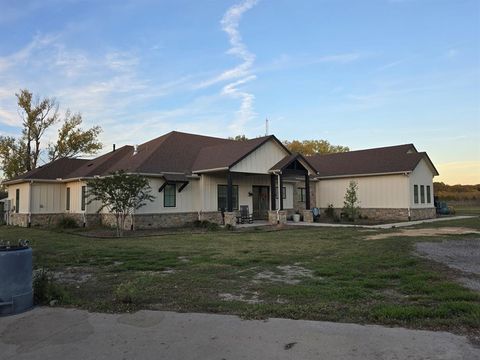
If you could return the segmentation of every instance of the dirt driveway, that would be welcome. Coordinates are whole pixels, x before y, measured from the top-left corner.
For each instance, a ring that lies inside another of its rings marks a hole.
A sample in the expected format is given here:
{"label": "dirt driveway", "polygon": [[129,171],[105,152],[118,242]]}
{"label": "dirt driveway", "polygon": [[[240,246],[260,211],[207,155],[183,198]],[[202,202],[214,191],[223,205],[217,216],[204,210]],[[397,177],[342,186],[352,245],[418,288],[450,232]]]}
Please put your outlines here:
{"label": "dirt driveway", "polygon": [[480,291],[480,238],[478,239],[454,240],[445,240],[441,242],[421,242],[416,244],[416,251],[420,256],[425,257],[434,261],[442,263],[454,269],[462,271],[463,275],[459,277],[459,281],[466,286],[474,290]]}
{"label": "dirt driveway", "polygon": [[474,229],[463,227],[442,227],[438,228],[431,228],[409,229],[401,229],[397,231],[393,232],[383,233],[372,235],[365,238],[367,240],[380,240],[392,237],[414,237],[431,236],[454,235],[476,234],[480,234],[480,231]]}

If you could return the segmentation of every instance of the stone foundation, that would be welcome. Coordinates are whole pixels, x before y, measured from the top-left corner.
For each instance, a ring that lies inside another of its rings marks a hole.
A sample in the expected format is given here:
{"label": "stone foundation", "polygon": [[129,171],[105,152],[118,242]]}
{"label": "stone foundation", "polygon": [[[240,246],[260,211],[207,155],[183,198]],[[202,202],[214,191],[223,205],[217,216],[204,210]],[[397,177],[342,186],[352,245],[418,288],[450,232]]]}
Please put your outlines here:
{"label": "stone foundation", "polygon": [[12,225],[16,226],[27,227],[28,225],[28,214],[16,213],[10,213],[9,216],[9,224]]}
{"label": "stone foundation", "polygon": [[222,214],[220,211],[210,212],[202,212],[202,210],[199,214],[198,220],[203,221],[208,221],[213,223],[222,224],[223,224],[223,219]]}
{"label": "stone foundation", "polygon": [[422,209],[410,209],[411,215],[410,213],[411,219],[412,220],[418,220],[435,218],[436,216],[436,209],[434,208],[424,208]]}
{"label": "stone foundation", "polygon": [[278,222],[277,219],[277,211],[275,210],[271,210],[269,211],[268,212],[268,220],[270,224],[277,224],[277,223],[281,224],[285,224],[287,221],[287,212],[286,210],[282,210],[278,211]]}
{"label": "stone foundation", "polygon": [[224,215],[224,225],[228,225],[235,226],[237,223],[237,218],[240,214],[239,211],[235,211],[231,212],[225,212]]}
{"label": "stone foundation", "polygon": [[303,210],[302,212],[303,218],[303,222],[312,223],[313,223],[313,214],[311,210]]}
{"label": "stone foundation", "polygon": [[[174,213],[152,214],[136,214],[134,217],[135,229],[149,229],[164,228],[179,227],[191,224],[199,218],[198,213],[196,212],[187,212],[185,213]],[[116,218],[114,214],[106,213],[101,213],[101,224],[108,227],[116,227]],[[125,229],[130,229],[132,226],[132,216],[127,216],[125,220]]]}
{"label": "stone foundation", "polygon": [[[376,220],[381,221],[400,221],[417,220],[435,218],[436,216],[436,212],[435,208],[410,209],[410,220],[409,217],[409,212],[408,208],[359,208],[359,214],[363,217],[368,217],[368,219]],[[325,219],[325,208],[320,208],[320,217]],[[342,210],[341,208],[335,208],[334,211],[339,218]]]}

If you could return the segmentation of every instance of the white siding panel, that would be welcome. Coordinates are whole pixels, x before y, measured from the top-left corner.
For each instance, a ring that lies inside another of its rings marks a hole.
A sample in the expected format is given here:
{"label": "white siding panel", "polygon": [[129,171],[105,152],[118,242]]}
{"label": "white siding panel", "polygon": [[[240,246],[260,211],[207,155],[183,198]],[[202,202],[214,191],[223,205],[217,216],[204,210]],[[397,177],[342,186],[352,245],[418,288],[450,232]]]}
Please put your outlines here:
{"label": "white siding panel", "polygon": [[12,210],[15,205],[16,190],[19,189],[20,191],[19,207],[18,212],[21,213],[29,213],[30,189],[30,183],[21,183],[19,184],[9,185],[7,188],[8,194],[8,198],[11,202]]}
{"label": "white siding panel", "polygon": [[178,190],[182,183],[176,183],[176,207],[164,207],[164,192],[159,192],[159,188],[163,185],[164,181],[162,178],[149,178],[149,182],[152,190],[151,193],[155,198],[153,202],[149,202],[143,207],[136,211],[138,214],[159,213],[195,212],[200,210],[200,181],[195,179],[191,179],[186,187],[179,193]]}
{"label": "white siding panel", "polygon": [[34,183],[32,186],[32,213],[37,214],[44,214],[61,213],[65,212],[65,184],[61,183]]}
{"label": "white siding panel", "polygon": [[269,140],[245,158],[231,168],[231,172],[238,172],[262,174],[268,174],[268,170],[289,154],[282,147],[273,140]]}
{"label": "white siding panel", "polygon": [[409,192],[408,188],[409,180],[407,176],[403,175],[388,175],[386,176],[378,176],[321,180],[316,184],[317,188],[316,196],[317,206],[323,208],[331,204],[336,208],[343,207],[344,196],[349,185],[350,180],[355,180],[358,185],[358,195],[360,203],[360,207],[367,208],[407,208],[409,203]]}
{"label": "white siding panel", "polygon": [[[409,200],[411,208],[430,208],[434,207],[433,200],[433,173],[426,161],[422,159],[414,170],[410,175],[409,190]],[[421,204],[420,186],[424,185],[426,194],[427,186],[430,186],[431,199],[431,203],[427,203],[427,195],[425,194],[425,203]],[[419,203],[417,204],[414,203],[414,185],[418,185],[419,197]]]}

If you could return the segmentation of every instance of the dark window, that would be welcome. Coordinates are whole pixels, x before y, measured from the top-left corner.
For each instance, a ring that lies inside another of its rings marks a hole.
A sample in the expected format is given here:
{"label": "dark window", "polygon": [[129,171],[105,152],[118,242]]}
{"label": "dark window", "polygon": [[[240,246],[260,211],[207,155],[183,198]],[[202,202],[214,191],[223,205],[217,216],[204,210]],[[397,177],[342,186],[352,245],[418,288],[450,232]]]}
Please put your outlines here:
{"label": "dark window", "polygon": [[[228,209],[227,204],[227,185],[218,185],[217,190],[217,199],[218,209],[220,212],[223,208],[225,211]],[[237,210],[239,209],[238,204],[238,185],[232,185],[233,195],[232,194],[233,206],[233,210]]]}
{"label": "dark window", "polygon": [[421,185],[420,188],[420,192],[421,202],[422,204],[425,203],[425,189],[424,185]]}
{"label": "dark window", "polygon": [[418,204],[419,200],[418,202],[419,199],[418,198],[418,185],[414,185],[414,203],[417,204]]}
{"label": "dark window", "polygon": [[426,187],[427,191],[426,189],[427,193],[427,203],[429,203],[430,205],[431,201],[431,187],[429,186]]}
{"label": "dark window", "polygon": [[167,184],[164,189],[164,207],[176,207],[176,184]]}
{"label": "dark window", "polygon": [[66,190],[66,210],[70,210],[70,187],[67,187]]}
{"label": "dark window", "polygon": [[84,211],[86,206],[86,186],[82,186],[81,189],[81,210]]}
{"label": "dark window", "polygon": [[306,189],[304,188],[299,188],[300,196],[300,202],[305,202],[306,200]]}
{"label": "dark window", "polygon": [[[282,199],[286,199],[286,187],[282,187]],[[278,199],[278,187],[275,188],[276,199]]]}
{"label": "dark window", "polygon": [[15,212],[18,213],[19,213],[20,199],[20,189],[16,189],[15,206]]}

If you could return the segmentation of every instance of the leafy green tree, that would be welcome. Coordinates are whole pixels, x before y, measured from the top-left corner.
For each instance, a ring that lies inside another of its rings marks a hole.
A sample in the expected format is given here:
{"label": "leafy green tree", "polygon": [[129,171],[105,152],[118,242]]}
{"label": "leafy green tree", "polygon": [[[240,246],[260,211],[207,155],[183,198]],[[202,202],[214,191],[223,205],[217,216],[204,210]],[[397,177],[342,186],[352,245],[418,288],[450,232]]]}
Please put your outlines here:
{"label": "leafy green tree", "polygon": [[97,140],[101,130],[100,126],[95,126],[87,130],[83,130],[79,127],[82,123],[82,116],[78,113],[72,115],[68,110],[65,116],[64,123],[58,131],[57,143],[49,145],[48,150],[49,160],[52,161],[62,157],[73,157],[82,154],[93,154],[102,148],[101,142]]}
{"label": "leafy green tree", "polygon": [[134,218],[134,212],[144,206],[149,202],[153,201],[155,197],[150,194],[151,188],[147,179],[143,176],[132,174],[127,174],[123,171],[119,171],[108,176],[95,178],[87,181],[87,196],[89,204],[95,201],[100,202],[99,212],[105,209],[115,215],[117,236],[122,238],[125,226],[125,220],[128,215],[132,215],[132,222]]}
{"label": "leafy green tree", "polygon": [[358,214],[360,207],[359,208],[358,191],[358,185],[355,180],[351,180],[345,194],[344,198],[344,202],[343,211],[348,217],[349,221],[354,221]]}
{"label": "leafy green tree", "polygon": [[250,140],[246,137],[247,136],[243,134],[241,135],[237,135],[234,137],[230,137],[227,139],[238,141],[245,141]]}
{"label": "leafy green tree", "polygon": [[335,145],[330,144],[327,140],[302,140],[304,141],[297,140],[289,141],[287,140],[283,142],[286,147],[292,152],[299,153],[303,155],[308,156],[318,154],[324,154],[341,152],[345,152],[349,151],[349,148],[345,146]]}
{"label": "leafy green tree", "polygon": [[[3,177],[7,180],[37,167],[43,150],[42,143],[45,132],[60,120],[57,101],[52,98],[35,98],[29,90],[24,89],[16,94],[19,113],[22,119],[22,134],[18,137],[0,136],[0,169],[3,173]],[[79,154],[93,154],[102,147],[97,137],[102,130],[97,126],[86,130],[80,129],[82,118],[80,114],[72,115],[68,109],[60,129],[56,143],[48,146],[48,151],[50,160],[65,156],[75,156]]]}

